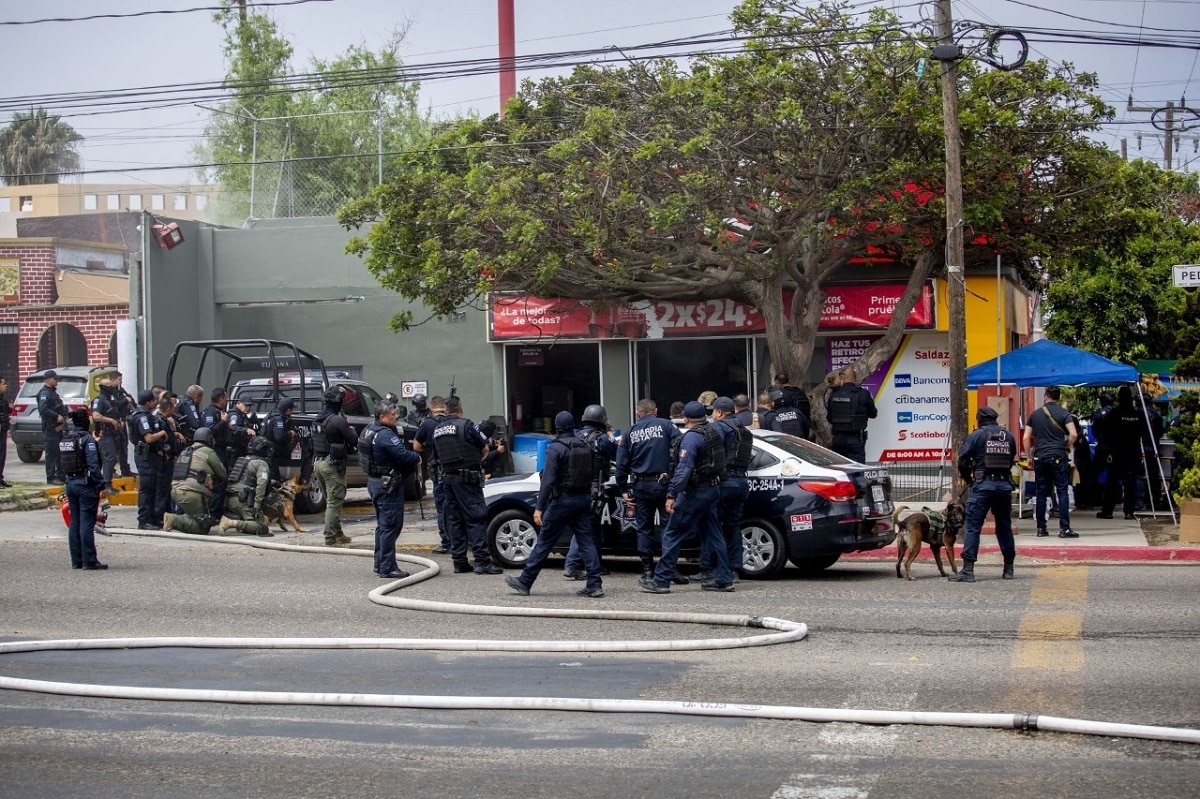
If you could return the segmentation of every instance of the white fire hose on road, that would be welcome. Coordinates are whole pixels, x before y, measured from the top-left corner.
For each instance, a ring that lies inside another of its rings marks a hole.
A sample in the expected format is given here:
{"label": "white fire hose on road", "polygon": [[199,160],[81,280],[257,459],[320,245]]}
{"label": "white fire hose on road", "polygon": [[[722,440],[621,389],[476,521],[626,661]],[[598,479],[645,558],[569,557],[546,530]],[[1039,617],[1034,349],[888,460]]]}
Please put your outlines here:
{"label": "white fire hose on road", "polygon": [[[796,707],[704,702],[536,697],[441,696],[190,689],[81,684],[0,676],[0,688],[51,694],[138,700],[435,709],[526,710],[623,713],[647,713],[889,725],[947,726],[1050,731],[1200,744],[1200,730],[1103,722],[1017,713],[956,713]],[[805,623],[754,615],[587,610],[473,605],[401,598],[390,594],[440,574],[439,564],[429,559],[402,554],[398,559],[423,568],[417,573],[373,589],[368,596],[373,603],[406,610],[491,615],[678,623],[756,628],[775,632],[729,638],[643,641],[535,641],[377,638],[278,638],[152,637],[0,642],[0,655],[32,652],[167,648],[327,650],[338,649],[541,652],[632,652],[725,649],[772,645],[801,640],[808,634]],[[111,533],[247,546],[283,551],[357,557],[371,556],[371,551],[282,544],[268,541],[110,528]]]}

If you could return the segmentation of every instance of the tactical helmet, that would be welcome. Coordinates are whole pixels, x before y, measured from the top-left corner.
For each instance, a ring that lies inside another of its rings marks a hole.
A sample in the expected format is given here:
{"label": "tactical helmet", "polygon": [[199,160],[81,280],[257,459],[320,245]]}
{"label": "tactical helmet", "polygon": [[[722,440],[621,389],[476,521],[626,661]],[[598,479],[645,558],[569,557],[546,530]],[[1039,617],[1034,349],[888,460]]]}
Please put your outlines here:
{"label": "tactical helmet", "polygon": [[784,392],[781,387],[772,386],[767,392],[770,400],[775,408],[781,407],[786,402]]}
{"label": "tactical helmet", "polygon": [[416,408],[421,410],[425,409],[427,403],[427,399],[426,395],[422,393],[418,393],[413,396],[412,400],[413,404]]}
{"label": "tactical helmet", "polygon": [[271,444],[265,437],[259,436],[253,436],[247,446],[248,452],[253,455],[264,455],[268,454],[271,448]]}
{"label": "tactical helmet", "polygon": [[584,409],[581,418],[581,422],[585,424],[592,424],[598,426],[603,426],[607,425],[608,419],[606,409],[601,404],[591,404]]}
{"label": "tactical helmet", "polygon": [[344,387],[339,385],[335,385],[326,390],[323,396],[325,404],[337,405],[341,405],[344,400],[346,392]]}
{"label": "tactical helmet", "polygon": [[212,431],[206,427],[200,427],[195,432],[193,436],[193,441],[199,443],[212,444],[214,441],[214,437]]}
{"label": "tactical helmet", "polygon": [[554,417],[554,427],[557,432],[565,432],[574,429],[575,425],[575,419],[569,411],[561,411]]}

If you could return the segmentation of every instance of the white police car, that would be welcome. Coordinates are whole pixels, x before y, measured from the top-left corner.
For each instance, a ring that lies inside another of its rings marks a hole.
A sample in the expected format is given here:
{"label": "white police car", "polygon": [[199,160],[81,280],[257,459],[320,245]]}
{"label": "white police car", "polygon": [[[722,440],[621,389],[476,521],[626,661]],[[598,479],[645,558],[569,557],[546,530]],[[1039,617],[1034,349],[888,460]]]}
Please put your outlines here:
{"label": "white police car", "polygon": [[[887,469],[858,463],[811,442],[774,431],[754,430],[754,454],[747,474],[750,488],[742,523],[745,556],[743,574],[750,578],[767,578],[778,574],[789,560],[803,572],[814,573],[833,565],[844,553],[884,548],[896,538],[892,523],[891,481]],[[519,568],[530,555],[538,534],[531,517],[539,485],[539,475],[524,473],[487,481],[484,490],[488,511],[488,541],[496,561],[507,568]],[[636,532],[615,489],[615,480],[608,481],[608,502],[602,516],[603,550],[606,556],[636,556]],[[683,548],[685,558],[697,554],[698,544],[694,535]],[[559,543],[562,552],[570,542],[565,534]]]}

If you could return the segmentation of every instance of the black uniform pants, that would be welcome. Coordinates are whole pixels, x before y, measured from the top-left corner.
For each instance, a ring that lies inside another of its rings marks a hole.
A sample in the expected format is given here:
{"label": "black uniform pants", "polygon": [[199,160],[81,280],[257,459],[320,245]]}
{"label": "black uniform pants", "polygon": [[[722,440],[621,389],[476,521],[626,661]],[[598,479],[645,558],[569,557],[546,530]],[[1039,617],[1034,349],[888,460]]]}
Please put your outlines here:
{"label": "black uniform pants", "polygon": [[491,564],[491,556],[487,538],[487,514],[482,488],[482,481],[456,474],[445,474],[443,478],[445,517],[450,539],[452,560],[457,565],[466,565],[468,544],[473,554],[475,567]]}
{"label": "black uniform pants", "polygon": [[65,482],[65,476],[61,468],[59,444],[62,439],[62,433],[54,428],[43,428],[46,478],[48,482]]}

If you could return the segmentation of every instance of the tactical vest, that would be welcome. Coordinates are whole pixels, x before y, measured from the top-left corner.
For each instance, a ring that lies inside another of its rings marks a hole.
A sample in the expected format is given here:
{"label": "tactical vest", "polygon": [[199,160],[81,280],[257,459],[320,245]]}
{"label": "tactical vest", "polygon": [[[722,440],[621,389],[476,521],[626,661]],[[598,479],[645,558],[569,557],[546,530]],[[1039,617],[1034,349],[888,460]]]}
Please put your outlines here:
{"label": "tactical vest", "polygon": [[803,423],[799,410],[793,407],[788,407],[776,412],[775,421],[779,423],[780,431],[786,434],[798,437],[803,437],[805,432]]}
{"label": "tactical vest", "polygon": [[1015,452],[1015,442],[1002,427],[994,432],[990,432],[985,442],[983,462],[983,468],[985,472],[995,474],[1003,473],[1007,474],[1011,469]]}
{"label": "tactical vest", "polygon": [[[706,422],[689,430],[703,434],[705,451],[703,457],[697,460],[689,477],[687,488],[692,489],[699,485],[713,485],[726,476],[726,452],[723,438],[711,423]],[[683,435],[675,441],[672,458],[673,470],[677,466]]]}
{"label": "tactical vest", "polygon": [[854,422],[855,396],[847,392],[843,392],[839,389],[830,396],[829,413],[829,421],[834,432],[851,432],[855,431]]}
{"label": "tactical vest", "polygon": [[202,445],[191,445],[182,452],[173,467],[172,481],[180,481],[192,478],[202,485],[206,485],[209,475],[208,471],[203,467],[207,466],[207,457],[201,453]]}
{"label": "tactical vest", "polygon": [[554,440],[566,447],[568,452],[565,467],[559,473],[556,487],[560,490],[576,493],[591,489],[596,473],[594,449],[588,443],[577,438],[563,436]]}
{"label": "tactical vest", "polygon": [[228,473],[227,481],[230,486],[234,486],[246,480],[249,475],[250,487],[253,488],[256,481],[256,475],[249,471],[249,464],[253,456],[246,455],[238,458]]}
{"label": "tactical vest", "polygon": [[743,477],[753,457],[753,434],[733,416],[721,421],[737,433],[732,445],[727,444],[725,451],[728,473]]}
{"label": "tactical vest", "polygon": [[[275,432],[276,421],[283,419],[283,414],[277,411],[273,411],[265,419],[262,430],[266,440],[272,445],[270,457],[282,456],[287,453],[281,452],[286,445],[286,436],[283,441],[278,441],[274,438]],[[286,435],[286,421],[283,428]]]}
{"label": "tactical vest", "polygon": [[106,417],[113,418],[117,416],[114,403],[112,399],[102,392],[93,399],[91,406],[93,414],[98,413]]}
{"label": "tactical vest", "polygon": [[312,443],[315,455],[319,457],[329,456],[330,450],[327,436],[325,430],[325,421],[329,416],[323,416],[318,418],[312,429]]}
{"label": "tactical vest", "polygon": [[373,446],[376,437],[385,427],[377,422],[373,422],[364,431],[358,442],[357,448],[360,466],[369,477],[381,477],[389,473],[389,469],[383,467],[383,465],[375,460],[373,454]]}
{"label": "tactical vest", "polygon": [[[140,420],[144,417],[151,418],[150,412],[140,405],[137,409],[132,412],[126,421],[127,430],[130,440],[136,445],[140,445],[144,444],[143,432],[140,429]],[[154,432],[154,425],[152,419],[147,426]],[[151,447],[156,447],[159,442],[155,442]]]}
{"label": "tactical vest", "polygon": [[214,445],[222,447],[229,445],[230,431],[227,424],[221,424],[221,410],[215,406],[209,406],[200,416],[202,426],[207,427],[214,434]]}
{"label": "tactical vest", "polygon": [[594,456],[594,473],[593,480],[597,487],[601,486],[607,480],[610,461],[599,452],[599,440],[606,432],[590,426],[577,436],[588,445]]}
{"label": "tactical vest", "polygon": [[58,443],[61,468],[68,477],[76,477],[86,475],[88,467],[81,432],[73,431],[66,434]]}
{"label": "tactical vest", "polygon": [[439,464],[444,470],[479,469],[482,465],[481,451],[466,441],[467,420],[460,417],[450,417],[437,425],[433,431],[433,442]]}

